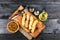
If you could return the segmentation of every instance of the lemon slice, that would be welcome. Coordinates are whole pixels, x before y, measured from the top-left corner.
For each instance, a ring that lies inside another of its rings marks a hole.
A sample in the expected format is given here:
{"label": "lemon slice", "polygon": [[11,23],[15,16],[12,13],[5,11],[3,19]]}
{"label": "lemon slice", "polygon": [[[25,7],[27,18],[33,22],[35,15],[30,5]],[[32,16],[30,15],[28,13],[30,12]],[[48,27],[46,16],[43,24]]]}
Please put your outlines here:
{"label": "lemon slice", "polygon": [[39,13],[39,17],[38,15],[40,21],[46,21],[48,17],[48,14],[44,9],[40,15]]}
{"label": "lemon slice", "polygon": [[19,26],[17,22],[13,21],[11,21],[7,24],[7,28],[9,32],[14,33],[18,31],[19,30]]}

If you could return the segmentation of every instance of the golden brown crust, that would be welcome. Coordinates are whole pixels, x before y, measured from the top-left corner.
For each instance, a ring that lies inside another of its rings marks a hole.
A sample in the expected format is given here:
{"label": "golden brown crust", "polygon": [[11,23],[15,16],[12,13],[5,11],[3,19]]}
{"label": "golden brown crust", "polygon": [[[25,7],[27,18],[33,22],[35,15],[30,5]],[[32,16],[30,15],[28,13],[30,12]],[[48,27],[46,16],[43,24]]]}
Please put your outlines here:
{"label": "golden brown crust", "polygon": [[31,33],[34,33],[35,29],[36,31],[36,26],[38,22],[38,20],[34,20],[33,25],[32,23]]}
{"label": "golden brown crust", "polygon": [[21,27],[27,32],[31,32],[23,26],[22,25],[22,14],[19,14],[21,15],[14,19],[16,21],[20,24],[20,28]]}
{"label": "golden brown crust", "polygon": [[44,25],[40,22],[38,22],[37,27],[37,28],[34,33],[31,33],[32,37],[35,38],[40,34],[45,27],[45,25]]}

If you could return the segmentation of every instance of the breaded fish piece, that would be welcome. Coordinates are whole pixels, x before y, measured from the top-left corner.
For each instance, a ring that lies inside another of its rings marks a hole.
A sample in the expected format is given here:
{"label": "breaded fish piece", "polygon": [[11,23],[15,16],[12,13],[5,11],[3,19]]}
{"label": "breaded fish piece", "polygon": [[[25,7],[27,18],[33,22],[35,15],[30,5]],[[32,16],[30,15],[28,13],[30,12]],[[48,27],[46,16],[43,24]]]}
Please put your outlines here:
{"label": "breaded fish piece", "polygon": [[32,25],[34,18],[33,20],[33,16],[30,16],[30,18],[29,29],[32,29]]}
{"label": "breaded fish piece", "polygon": [[26,14],[26,18],[25,27],[28,28],[30,16],[29,14]]}
{"label": "breaded fish piece", "polygon": [[26,25],[25,24],[25,18],[26,18],[25,14],[23,14],[22,21],[22,26]]}
{"label": "breaded fish piece", "polygon": [[38,20],[35,20],[32,25],[31,33],[32,32],[33,33],[35,31],[37,23],[38,23]]}
{"label": "breaded fish piece", "polygon": [[45,27],[45,26],[42,22],[38,22],[36,26],[37,26],[37,28],[34,33],[31,33],[32,37],[35,38],[40,34]]}
{"label": "breaded fish piece", "polygon": [[[13,19],[18,22],[21,28],[24,28],[22,29],[29,33],[30,32],[27,28],[22,25],[22,22],[23,14],[20,14],[17,18]],[[25,24],[24,22],[26,21],[23,22],[25,26]]]}

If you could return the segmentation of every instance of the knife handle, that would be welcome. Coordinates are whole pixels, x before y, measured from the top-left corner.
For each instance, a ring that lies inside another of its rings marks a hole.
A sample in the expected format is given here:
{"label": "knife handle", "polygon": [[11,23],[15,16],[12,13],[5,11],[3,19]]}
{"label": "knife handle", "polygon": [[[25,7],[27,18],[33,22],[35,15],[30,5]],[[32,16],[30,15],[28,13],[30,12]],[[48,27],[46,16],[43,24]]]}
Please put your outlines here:
{"label": "knife handle", "polygon": [[20,11],[24,9],[24,8],[21,4],[19,7],[9,18],[10,19],[16,15],[17,14],[18,14],[19,9]]}

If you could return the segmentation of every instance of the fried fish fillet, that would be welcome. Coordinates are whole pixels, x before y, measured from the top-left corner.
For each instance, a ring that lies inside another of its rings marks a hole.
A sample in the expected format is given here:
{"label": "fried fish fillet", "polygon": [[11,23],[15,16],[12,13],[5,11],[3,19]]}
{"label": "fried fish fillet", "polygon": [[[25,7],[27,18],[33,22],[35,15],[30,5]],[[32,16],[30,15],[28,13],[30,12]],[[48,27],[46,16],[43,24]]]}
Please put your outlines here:
{"label": "fried fish fillet", "polygon": [[34,23],[33,21],[31,32],[33,33],[35,31],[37,23],[38,23],[38,20],[34,20]]}
{"label": "fried fish fillet", "polygon": [[37,28],[34,33],[31,33],[32,37],[35,38],[44,30],[45,26],[42,22],[38,22],[36,26],[37,26]]}
{"label": "fried fish fillet", "polygon": [[30,16],[30,18],[29,29],[32,29],[32,25],[34,18],[33,20],[33,16]]}
{"label": "fried fish fillet", "polygon": [[14,19],[14,20],[18,22],[21,28],[24,28],[22,29],[29,33],[30,32],[27,28],[22,25],[22,20],[23,14],[20,14],[19,16]]}
{"label": "fried fish fillet", "polygon": [[25,24],[25,20],[26,16],[25,15],[27,14],[23,14],[22,21],[22,26],[26,25]]}
{"label": "fried fish fillet", "polygon": [[29,24],[30,15],[26,14],[26,18],[25,27],[28,28]]}

